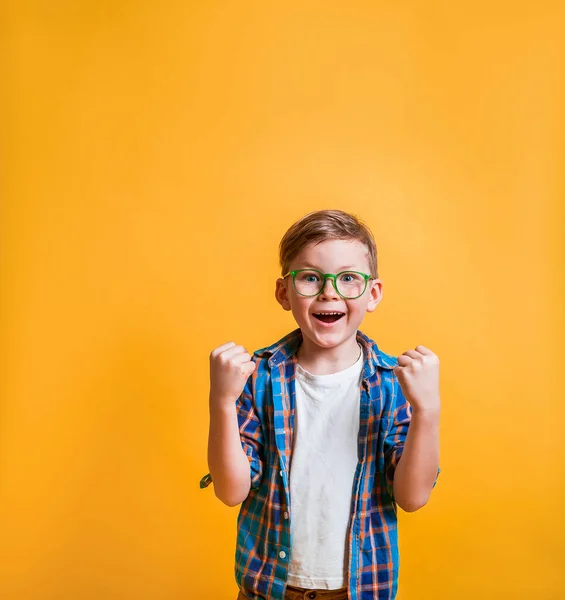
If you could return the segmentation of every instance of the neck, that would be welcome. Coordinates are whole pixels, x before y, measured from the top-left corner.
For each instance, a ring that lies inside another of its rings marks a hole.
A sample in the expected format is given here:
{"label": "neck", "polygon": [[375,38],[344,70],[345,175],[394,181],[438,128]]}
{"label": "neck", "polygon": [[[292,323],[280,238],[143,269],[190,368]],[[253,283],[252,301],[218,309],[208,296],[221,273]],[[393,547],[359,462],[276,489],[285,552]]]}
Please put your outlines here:
{"label": "neck", "polygon": [[301,367],[314,375],[323,375],[335,373],[348,368],[354,364],[359,358],[361,350],[355,335],[338,346],[330,348],[324,348],[317,345],[305,336],[303,336],[303,341],[297,352],[297,359]]}

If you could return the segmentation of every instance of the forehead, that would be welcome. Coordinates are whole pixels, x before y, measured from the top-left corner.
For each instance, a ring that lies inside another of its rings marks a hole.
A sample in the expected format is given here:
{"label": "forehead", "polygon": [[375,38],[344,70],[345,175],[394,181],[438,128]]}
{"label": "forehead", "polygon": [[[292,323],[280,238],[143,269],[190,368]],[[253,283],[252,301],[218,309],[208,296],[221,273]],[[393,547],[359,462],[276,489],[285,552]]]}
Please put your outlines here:
{"label": "forehead", "polygon": [[304,247],[291,263],[291,269],[301,268],[305,266],[314,267],[318,268],[326,272],[335,272],[343,268],[351,268],[358,270],[367,271],[369,268],[369,263],[367,255],[367,247],[357,240],[326,240],[319,243],[312,243]]}

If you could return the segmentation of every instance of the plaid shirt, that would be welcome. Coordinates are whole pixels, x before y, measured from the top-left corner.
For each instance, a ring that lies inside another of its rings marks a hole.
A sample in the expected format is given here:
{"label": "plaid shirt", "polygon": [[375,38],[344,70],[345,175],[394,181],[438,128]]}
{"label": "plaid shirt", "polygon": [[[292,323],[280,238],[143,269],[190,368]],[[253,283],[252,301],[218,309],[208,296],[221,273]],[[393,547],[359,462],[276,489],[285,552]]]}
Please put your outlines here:
{"label": "plaid shirt", "polygon": [[[242,446],[250,462],[251,491],[241,506],[238,521],[235,574],[239,586],[247,597],[254,600],[284,600],[292,544],[290,532],[291,502],[289,483],[295,414],[295,383],[296,353],[302,341],[302,332],[297,329],[272,346],[256,351],[253,357],[256,367],[237,402],[237,412]],[[382,352],[370,338],[358,331],[356,340],[363,346],[365,359],[360,390],[360,422],[358,440],[358,463],[355,474],[351,502],[351,517],[347,543],[349,565],[347,577],[350,600],[392,600],[396,597],[399,560],[396,505],[393,496],[393,477],[396,466],[401,456],[411,417],[411,409],[404,396],[392,369],[398,365],[397,359]],[[201,487],[207,487],[212,481],[209,474],[201,480]]]}

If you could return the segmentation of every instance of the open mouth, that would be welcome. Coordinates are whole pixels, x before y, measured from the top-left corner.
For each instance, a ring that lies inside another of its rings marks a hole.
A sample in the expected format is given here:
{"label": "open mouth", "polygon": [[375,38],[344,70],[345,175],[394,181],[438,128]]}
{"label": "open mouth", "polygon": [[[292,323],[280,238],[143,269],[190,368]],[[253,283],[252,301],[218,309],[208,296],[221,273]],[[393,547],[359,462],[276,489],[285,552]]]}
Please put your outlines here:
{"label": "open mouth", "polygon": [[345,316],[345,313],[337,311],[335,312],[323,312],[313,313],[313,316],[320,321],[326,323],[332,323],[336,322]]}

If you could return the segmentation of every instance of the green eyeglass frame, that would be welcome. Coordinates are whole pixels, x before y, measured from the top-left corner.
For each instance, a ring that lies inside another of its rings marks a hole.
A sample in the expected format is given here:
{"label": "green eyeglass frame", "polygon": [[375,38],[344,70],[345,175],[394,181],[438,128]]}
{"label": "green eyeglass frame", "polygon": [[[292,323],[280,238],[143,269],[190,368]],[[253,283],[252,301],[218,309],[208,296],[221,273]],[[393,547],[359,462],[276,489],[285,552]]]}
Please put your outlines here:
{"label": "green eyeglass frame", "polygon": [[[370,275],[360,272],[349,270],[343,271],[337,274],[323,273],[321,271],[314,269],[301,269],[288,272],[283,278],[284,279],[290,275],[292,276],[294,289],[300,296],[307,297],[314,297],[320,295],[325,288],[327,279],[330,279],[337,294],[341,297],[348,300],[359,298],[364,294],[367,288],[367,283],[370,279],[376,279]],[[344,273],[353,273],[362,276],[365,281],[364,290],[358,295],[353,297],[344,295],[338,290],[337,283],[337,278]],[[313,272],[318,273],[324,278],[320,289],[317,293],[311,294],[304,294],[298,291],[295,279],[297,274],[303,272]]]}

